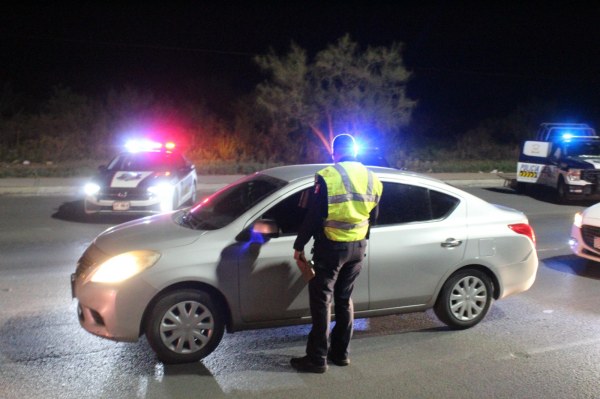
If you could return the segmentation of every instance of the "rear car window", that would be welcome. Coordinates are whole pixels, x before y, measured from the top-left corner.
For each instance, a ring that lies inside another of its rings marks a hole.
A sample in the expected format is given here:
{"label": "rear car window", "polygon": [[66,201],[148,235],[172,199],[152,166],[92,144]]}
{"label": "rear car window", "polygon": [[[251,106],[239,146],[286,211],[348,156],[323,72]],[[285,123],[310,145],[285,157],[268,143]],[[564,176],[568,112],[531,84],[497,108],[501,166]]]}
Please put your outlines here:
{"label": "rear car window", "polygon": [[442,219],[448,216],[455,208],[460,200],[444,193],[418,186],[398,183],[387,182],[383,182],[383,193],[379,205],[379,213],[377,225],[386,225],[408,223]]}

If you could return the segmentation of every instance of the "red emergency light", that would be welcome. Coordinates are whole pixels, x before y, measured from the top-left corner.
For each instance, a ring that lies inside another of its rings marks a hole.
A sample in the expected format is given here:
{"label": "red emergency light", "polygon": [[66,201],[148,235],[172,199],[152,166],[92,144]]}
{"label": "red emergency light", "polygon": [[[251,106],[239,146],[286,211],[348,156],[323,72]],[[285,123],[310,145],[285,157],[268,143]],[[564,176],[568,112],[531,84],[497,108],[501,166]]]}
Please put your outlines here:
{"label": "red emergency light", "polygon": [[128,140],[126,144],[125,143],[125,148],[130,152],[156,151],[160,151],[164,150],[167,151],[171,151],[175,149],[175,142],[169,142],[163,143],[156,141],[144,139],[142,140]]}

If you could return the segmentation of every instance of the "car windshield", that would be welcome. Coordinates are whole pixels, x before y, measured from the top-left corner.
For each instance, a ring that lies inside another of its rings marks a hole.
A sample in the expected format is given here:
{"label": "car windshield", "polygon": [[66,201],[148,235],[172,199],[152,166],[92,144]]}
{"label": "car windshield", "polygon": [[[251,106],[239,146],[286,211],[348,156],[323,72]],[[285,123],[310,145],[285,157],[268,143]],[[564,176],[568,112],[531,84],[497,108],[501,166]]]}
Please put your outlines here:
{"label": "car windshield", "polygon": [[176,154],[165,152],[142,152],[138,153],[131,153],[121,154],[112,160],[108,166],[108,170],[131,171],[160,171],[173,169],[183,166],[183,161],[181,157]]}
{"label": "car windshield", "polygon": [[589,142],[583,142],[573,143],[569,144],[567,148],[566,147],[566,152],[568,156],[593,157],[600,157],[600,142],[591,141]]}
{"label": "car windshield", "polygon": [[264,198],[287,184],[286,181],[274,178],[266,175],[256,174],[252,178],[243,180],[227,187],[217,192],[196,205],[189,211],[182,214],[178,221],[181,225],[189,227],[193,229],[210,230],[214,230],[226,226]]}

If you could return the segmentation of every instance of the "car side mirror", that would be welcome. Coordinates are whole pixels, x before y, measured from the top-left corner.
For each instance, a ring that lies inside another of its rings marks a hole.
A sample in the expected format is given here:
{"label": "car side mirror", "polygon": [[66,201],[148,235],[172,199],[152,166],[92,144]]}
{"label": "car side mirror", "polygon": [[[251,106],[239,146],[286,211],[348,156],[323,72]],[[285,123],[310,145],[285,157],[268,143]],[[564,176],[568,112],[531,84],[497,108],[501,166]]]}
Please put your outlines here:
{"label": "car side mirror", "polygon": [[253,235],[260,235],[265,239],[276,238],[280,236],[280,230],[278,225],[275,221],[267,219],[259,219],[252,224],[249,229],[246,229],[236,236],[236,240],[241,241],[250,241]]}
{"label": "car side mirror", "polygon": [[275,238],[279,237],[279,226],[275,221],[266,219],[260,219],[255,222],[252,227],[252,232],[271,238]]}

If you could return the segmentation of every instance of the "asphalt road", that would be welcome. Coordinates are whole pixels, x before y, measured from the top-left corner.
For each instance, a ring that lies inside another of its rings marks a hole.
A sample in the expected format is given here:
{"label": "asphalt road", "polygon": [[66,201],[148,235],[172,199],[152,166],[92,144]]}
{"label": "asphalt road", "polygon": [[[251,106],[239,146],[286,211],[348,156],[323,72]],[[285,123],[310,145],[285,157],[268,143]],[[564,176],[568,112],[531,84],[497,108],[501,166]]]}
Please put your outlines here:
{"label": "asphalt road", "polygon": [[156,360],[145,339],[135,343],[118,343],[94,337],[80,328],[76,315],[76,303],[70,299],[69,276],[83,250],[100,231],[124,219],[84,219],[80,212],[81,200],[72,196],[0,196],[0,382],[0,398],[308,398],[596,398],[600,396],[600,265],[589,264],[570,255],[567,242],[573,214],[587,205],[559,206],[544,199],[521,196],[501,187],[487,188],[475,187],[467,190],[490,201],[523,210],[536,231],[541,262],[537,280],[528,292],[496,302],[484,321],[474,328],[463,331],[448,331],[431,312],[357,320],[352,347],[352,365],[344,368],[332,366],[324,375],[305,375],[294,372],[289,365],[289,358],[303,354],[308,326],[280,328],[226,334],[218,349],[200,363],[167,367]]}

